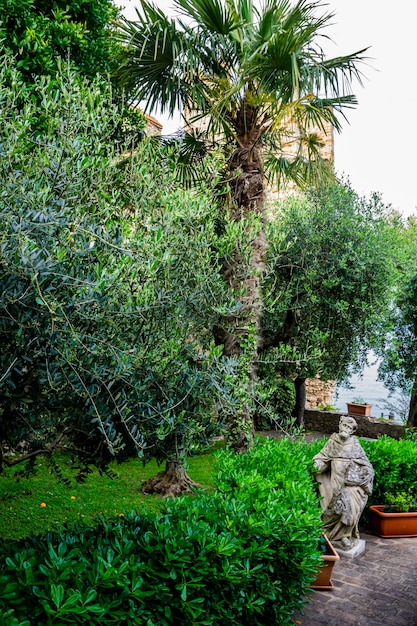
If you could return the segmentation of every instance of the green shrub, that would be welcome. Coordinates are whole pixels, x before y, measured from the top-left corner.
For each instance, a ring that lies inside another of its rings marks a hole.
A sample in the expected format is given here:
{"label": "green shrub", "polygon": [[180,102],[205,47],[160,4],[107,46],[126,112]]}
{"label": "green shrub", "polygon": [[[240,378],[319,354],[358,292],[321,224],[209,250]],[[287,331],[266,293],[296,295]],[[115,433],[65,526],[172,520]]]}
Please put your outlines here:
{"label": "green shrub", "polygon": [[192,625],[263,626],[267,624],[291,624],[291,616],[302,604],[302,596],[315,574],[320,557],[317,547],[320,533],[319,507],[306,465],[309,461],[308,447],[284,441],[258,442],[248,455],[236,456],[224,451],[218,453],[217,490],[213,495],[202,492],[195,497],[166,501],[162,514],[130,513],[112,520],[98,519],[93,527],[78,523],[42,537],[32,536],[20,541],[0,542],[0,613],[5,624],[135,624],[147,626]]}
{"label": "green shrub", "polygon": [[375,473],[374,486],[373,491],[368,501],[368,506],[374,504],[386,504],[386,494],[396,495],[405,492],[417,499],[417,442],[404,439],[396,440],[385,435],[374,441],[361,441],[369,459],[373,466]]}
{"label": "green shrub", "polygon": [[386,493],[384,497],[385,509],[386,512],[415,512],[417,509],[417,501],[416,497],[412,494],[408,492],[401,492],[396,494]]}

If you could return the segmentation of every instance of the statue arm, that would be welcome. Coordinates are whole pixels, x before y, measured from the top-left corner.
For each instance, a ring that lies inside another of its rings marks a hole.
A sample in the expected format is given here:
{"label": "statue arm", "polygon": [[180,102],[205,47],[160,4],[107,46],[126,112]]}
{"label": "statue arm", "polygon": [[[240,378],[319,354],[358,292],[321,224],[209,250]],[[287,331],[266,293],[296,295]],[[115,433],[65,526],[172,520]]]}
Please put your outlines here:
{"label": "statue arm", "polygon": [[321,452],[314,457],[313,460],[314,467],[319,471],[317,472],[323,472],[329,469],[330,465],[330,459]]}
{"label": "statue arm", "polygon": [[315,468],[320,472],[324,472],[330,470],[331,466],[332,451],[332,447],[333,435],[332,435],[322,448],[320,452],[313,457],[313,463]]}

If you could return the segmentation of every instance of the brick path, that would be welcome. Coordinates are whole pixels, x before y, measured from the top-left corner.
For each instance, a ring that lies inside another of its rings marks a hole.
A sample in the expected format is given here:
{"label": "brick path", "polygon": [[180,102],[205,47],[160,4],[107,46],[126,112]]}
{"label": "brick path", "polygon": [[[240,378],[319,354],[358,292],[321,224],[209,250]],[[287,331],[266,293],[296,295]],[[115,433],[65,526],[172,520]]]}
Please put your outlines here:
{"label": "brick path", "polygon": [[405,538],[383,539],[367,532],[361,532],[361,538],[366,539],[366,552],[355,559],[341,558],[334,566],[332,580],[335,588],[330,591],[316,591],[312,596],[311,601],[305,608],[304,615],[297,614],[294,618],[294,624],[301,626],[417,626],[417,538]]}

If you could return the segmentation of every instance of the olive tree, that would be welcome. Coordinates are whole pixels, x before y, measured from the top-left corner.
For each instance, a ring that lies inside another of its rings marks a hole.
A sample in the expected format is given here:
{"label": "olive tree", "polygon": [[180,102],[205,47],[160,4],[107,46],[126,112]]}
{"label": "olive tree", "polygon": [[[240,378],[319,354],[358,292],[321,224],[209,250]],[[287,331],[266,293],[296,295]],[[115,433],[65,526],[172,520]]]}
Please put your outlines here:
{"label": "olive tree", "polygon": [[[111,100],[111,88],[103,93],[103,82],[80,81],[68,65],[54,78],[36,78],[37,101],[25,96],[25,87],[7,56],[1,65],[0,100],[0,176],[2,193],[0,199],[0,461],[3,468],[25,460],[32,463],[37,454],[51,455],[56,448],[71,450],[82,462],[105,468],[110,460],[131,455],[168,461],[170,472],[169,488],[177,478],[180,491],[190,485],[182,466],[190,445],[206,441],[221,425],[221,404],[228,401],[226,390],[232,364],[219,361],[219,350],[213,346],[211,337],[218,306],[227,306],[228,294],[219,273],[211,245],[215,238],[216,208],[203,193],[185,192],[177,186],[167,165],[143,144],[133,154],[112,140],[120,121],[120,110]],[[41,128],[31,123],[41,116],[45,119]],[[25,105],[16,109],[16,97]]]}
{"label": "olive tree", "polygon": [[359,196],[347,182],[308,192],[304,196],[288,198],[276,209],[276,219],[268,225],[269,252],[267,270],[263,286],[265,297],[262,324],[261,360],[264,371],[280,372],[294,382],[296,390],[296,413],[299,423],[303,422],[305,379],[319,375],[325,380],[343,381],[362,366],[370,349],[376,349],[384,339],[386,324],[398,277],[402,226],[399,216],[383,204],[381,198],[375,194],[368,199]]}

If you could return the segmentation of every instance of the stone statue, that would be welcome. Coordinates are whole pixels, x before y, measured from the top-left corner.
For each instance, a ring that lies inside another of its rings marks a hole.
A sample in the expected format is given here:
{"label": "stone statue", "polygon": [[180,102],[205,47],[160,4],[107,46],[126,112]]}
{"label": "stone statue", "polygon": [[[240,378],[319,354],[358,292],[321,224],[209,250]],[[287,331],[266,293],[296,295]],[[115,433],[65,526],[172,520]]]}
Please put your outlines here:
{"label": "stone statue", "polygon": [[321,505],[323,509],[322,520],[325,533],[335,546],[345,551],[351,550],[359,541],[358,522],[373,487],[374,471],[363,449],[354,433],[357,428],[357,423],[352,417],[342,416],[339,423],[339,433],[333,433],[320,452],[314,458],[314,465],[318,472],[316,477],[319,484],[319,490],[322,497]]}

